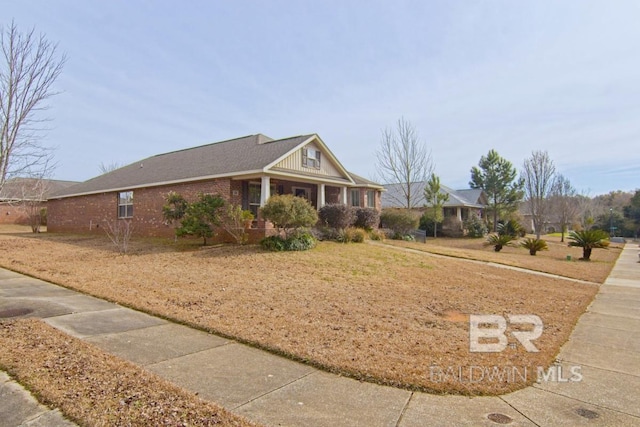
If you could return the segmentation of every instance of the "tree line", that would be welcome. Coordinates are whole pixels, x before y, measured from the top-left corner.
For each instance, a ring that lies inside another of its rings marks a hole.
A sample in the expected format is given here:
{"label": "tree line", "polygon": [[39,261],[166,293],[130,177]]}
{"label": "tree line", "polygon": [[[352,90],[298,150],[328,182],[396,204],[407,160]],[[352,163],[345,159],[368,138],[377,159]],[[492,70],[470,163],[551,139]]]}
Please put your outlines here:
{"label": "tree line", "polygon": [[[525,159],[519,172],[511,162],[503,157],[492,148],[470,171],[470,188],[483,190],[486,197],[485,221],[491,230],[496,231],[499,224],[512,219],[522,222],[528,217],[538,240],[543,233],[552,230],[560,232],[562,242],[568,229],[600,229],[614,235],[631,237],[637,236],[640,229],[640,189],[633,193],[614,191],[606,195],[591,197],[583,192],[579,193],[568,178],[558,171],[547,151],[535,150]],[[432,222],[434,237],[437,229],[436,225],[443,222],[443,208],[448,199],[448,194],[442,190],[439,177],[434,173],[434,163],[431,152],[420,138],[416,129],[409,121],[401,117],[394,128],[383,129],[380,147],[376,153],[378,180],[386,184],[393,184],[401,190],[391,196],[396,204],[408,210],[419,208],[425,208],[425,217]],[[420,205],[420,196],[424,196],[424,203]]]}

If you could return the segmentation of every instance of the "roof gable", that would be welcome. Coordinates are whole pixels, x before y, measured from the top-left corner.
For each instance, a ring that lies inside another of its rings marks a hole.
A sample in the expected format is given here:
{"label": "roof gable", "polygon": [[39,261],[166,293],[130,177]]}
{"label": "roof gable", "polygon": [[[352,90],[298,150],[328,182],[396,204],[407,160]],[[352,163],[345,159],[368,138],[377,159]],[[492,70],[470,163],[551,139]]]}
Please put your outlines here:
{"label": "roof gable", "polygon": [[[318,135],[312,135],[311,137],[265,167],[264,171],[283,171],[296,173],[300,173],[306,175],[314,175],[319,177],[336,178],[344,180],[352,184],[354,183],[351,176],[319,137]],[[302,160],[302,150],[306,148],[309,149],[318,150],[321,154],[320,168],[315,168],[304,166]]]}

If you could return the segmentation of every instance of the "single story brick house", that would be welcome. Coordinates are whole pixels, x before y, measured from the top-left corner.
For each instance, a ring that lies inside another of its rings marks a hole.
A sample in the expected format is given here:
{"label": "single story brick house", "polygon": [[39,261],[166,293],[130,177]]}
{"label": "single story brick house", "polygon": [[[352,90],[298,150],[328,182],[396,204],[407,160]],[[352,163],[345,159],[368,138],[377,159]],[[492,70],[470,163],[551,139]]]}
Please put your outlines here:
{"label": "single story brick house", "polygon": [[[441,184],[441,192],[449,195],[449,199],[443,204],[443,213],[445,218],[454,217],[461,221],[466,220],[472,212],[480,217],[484,217],[483,213],[487,203],[486,194],[480,189],[466,189],[456,190]],[[406,206],[406,197],[400,184],[389,184],[384,186],[385,190],[381,200],[383,208],[401,208]],[[423,211],[426,203],[424,193],[427,183],[427,181],[413,183],[411,189],[411,204],[414,210]]]}
{"label": "single story brick house", "polygon": [[163,220],[162,209],[168,193],[177,192],[192,202],[200,193],[220,195],[229,202],[251,211],[257,216],[250,233],[250,240],[255,241],[269,233],[270,225],[261,218],[259,209],[274,194],[291,194],[308,199],[316,209],[331,202],[381,209],[382,186],[347,171],[317,134],[304,135],[275,140],[261,134],[257,134],[201,146],[152,156],[52,194],[48,200],[48,232],[81,233],[100,232],[106,220],[130,219],[134,226],[134,234],[141,236],[173,236],[174,230]]}
{"label": "single story brick house", "polygon": [[[441,184],[441,192],[449,195],[449,199],[444,203],[443,208],[444,220],[442,224],[442,231],[443,235],[452,237],[463,235],[465,231],[463,223],[473,213],[479,217],[484,219],[484,213],[487,203],[487,199],[485,193],[480,189],[466,189],[456,190]],[[385,190],[381,199],[383,209],[392,208],[402,208],[406,207],[406,197],[403,188],[400,184],[390,184],[384,186]],[[424,214],[426,201],[424,197],[424,191],[427,185],[426,181],[412,183],[411,189],[411,200],[412,211],[419,215]]]}

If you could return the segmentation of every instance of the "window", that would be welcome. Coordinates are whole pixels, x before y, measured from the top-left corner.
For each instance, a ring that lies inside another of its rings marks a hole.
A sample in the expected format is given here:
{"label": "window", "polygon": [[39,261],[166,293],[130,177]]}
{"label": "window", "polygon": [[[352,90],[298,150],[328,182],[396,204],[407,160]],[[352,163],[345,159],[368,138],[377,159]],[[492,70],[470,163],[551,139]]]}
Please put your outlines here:
{"label": "window", "polygon": [[[254,218],[258,218],[258,212],[261,205],[261,187],[262,187],[260,182],[249,182],[248,187],[248,209],[254,214]],[[272,183],[270,186],[270,196],[281,194],[283,194],[284,186]]]}
{"label": "window", "polygon": [[370,208],[375,208],[375,191],[373,190],[368,190],[367,193],[367,206]]}
{"label": "window", "polygon": [[320,169],[321,155],[320,151],[316,149],[310,148],[302,148],[302,166],[311,168]]}
{"label": "window", "polygon": [[360,205],[360,190],[358,189],[352,189],[351,192],[351,205],[354,206],[359,207]]}
{"label": "window", "polygon": [[304,198],[310,201],[310,190],[309,188],[299,187],[292,187],[292,191],[295,196],[298,197]]}
{"label": "window", "polygon": [[129,191],[125,192],[118,192],[118,218],[129,218],[133,217],[133,191]]}
{"label": "window", "polygon": [[249,202],[249,210],[254,214],[254,218],[258,218],[258,211],[260,207],[261,197],[261,183],[249,183],[248,189],[249,191],[248,204]]}

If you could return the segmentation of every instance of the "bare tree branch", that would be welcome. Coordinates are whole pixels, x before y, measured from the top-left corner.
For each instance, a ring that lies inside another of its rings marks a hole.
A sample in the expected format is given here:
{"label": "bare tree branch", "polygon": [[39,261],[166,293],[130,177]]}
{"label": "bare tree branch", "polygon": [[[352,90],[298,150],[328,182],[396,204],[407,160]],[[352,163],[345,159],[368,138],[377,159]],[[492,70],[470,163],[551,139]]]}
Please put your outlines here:
{"label": "bare tree branch", "polygon": [[100,162],[99,167],[100,174],[105,174],[113,171],[123,166],[118,162],[113,161],[109,163]]}
{"label": "bare tree branch", "polygon": [[551,192],[551,196],[550,200],[552,205],[552,209],[555,213],[561,228],[561,242],[564,242],[564,237],[569,225],[575,220],[579,212],[579,203],[576,190],[572,185],[569,179],[560,174],[556,178],[554,185]]}
{"label": "bare tree branch", "polygon": [[13,21],[9,27],[0,29],[0,44],[2,52],[0,67],[0,191],[7,179],[13,176],[37,174],[51,164],[52,149],[41,145],[41,135],[46,129],[43,124],[48,120],[40,114],[48,108],[45,102],[56,93],[51,87],[60,74],[67,57],[57,55],[57,45],[48,41],[44,35],[36,36],[33,29],[26,33],[20,33]]}
{"label": "bare tree branch", "polygon": [[534,151],[530,158],[526,159],[523,166],[522,177],[524,181],[525,198],[531,214],[537,239],[540,239],[541,233],[548,216],[550,203],[549,199],[555,180],[555,166],[553,162],[546,151]]}
{"label": "bare tree branch", "polygon": [[386,128],[382,132],[381,145],[376,153],[378,170],[379,180],[386,184],[399,184],[402,193],[397,197],[389,194],[399,205],[409,209],[421,205],[419,201],[422,197],[420,189],[421,183],[428,180],[434,169],[431,152],[420,139],[414,126],[402,117],[398,121],[395,129]]}

